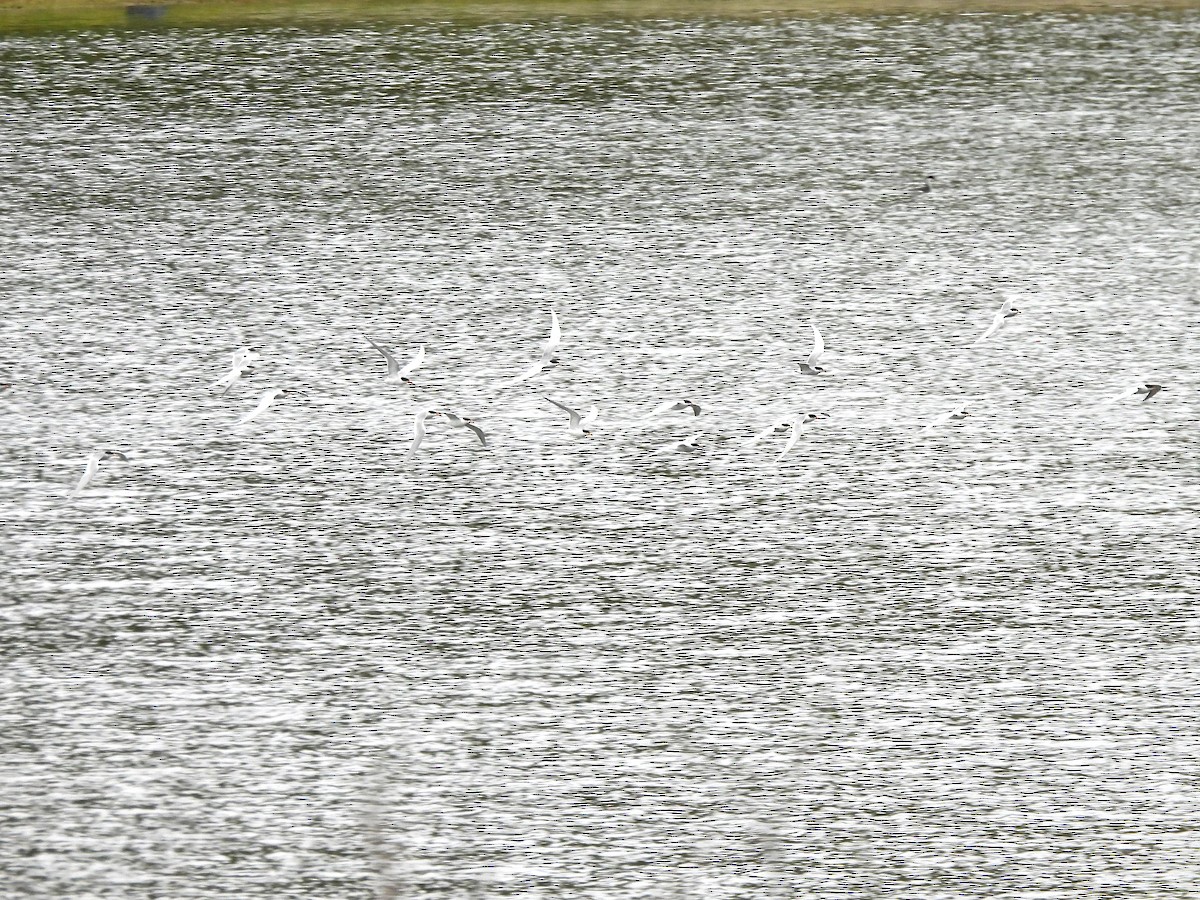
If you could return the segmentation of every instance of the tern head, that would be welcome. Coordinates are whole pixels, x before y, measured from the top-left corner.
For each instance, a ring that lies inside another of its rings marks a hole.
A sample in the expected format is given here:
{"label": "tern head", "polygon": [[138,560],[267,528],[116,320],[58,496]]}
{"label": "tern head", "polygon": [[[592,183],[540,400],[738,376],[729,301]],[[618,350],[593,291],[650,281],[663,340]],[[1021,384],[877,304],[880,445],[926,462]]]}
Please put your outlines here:
{"label": "tern head", "polygon": [[406,376],[402,376],[400,379],[401,382],[411,387],[417,387],[416,383]]}
{"label": "tern head", "polygon": [[935,179],[934,175],[926,175],[924,182],[920,189],[923,192],[931,192],[932,186]]}
{"label": "tern head", "polygon": [[109,450],[104,450],[100,458],[102,459],[117,458],[127,462],[128,458],[123,452]]}
{"label": "tern head", "polygon": [[1018,308],[1013,307],[1005,314],[1005,318],[1015,316],[1021,312]]}

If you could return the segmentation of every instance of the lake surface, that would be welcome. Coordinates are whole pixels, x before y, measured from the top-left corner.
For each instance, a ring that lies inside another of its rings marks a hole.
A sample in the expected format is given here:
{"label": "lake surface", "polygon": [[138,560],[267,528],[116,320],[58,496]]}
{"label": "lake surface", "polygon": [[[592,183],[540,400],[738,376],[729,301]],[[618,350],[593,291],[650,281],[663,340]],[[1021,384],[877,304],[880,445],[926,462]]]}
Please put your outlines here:
{"label": "lake surface", "polygon": [[[1200,14],[664,21],[607,20],[84,32],[0,38],[2,337],[1,399],[0,894],[6,897],[197,898],[527,897],[532,898],[1185,898],[1198,892],[1197,363],[1200,310]],[[410,456],[414,415],[423,405],[475,417],[491,447],[434,418],[426,444]],[[406,359],[426,345],[416,389],[389,383],[366,334]],[[513,385],[547,340],[552,305],[562,322],[561,365]],[[781,460],[786,434],[743,445],[771,423],[825,410]],[[242,345],[258,349],[256,370],[224,395],[212,387]],[[545,396],[601,414],[592,436],[576,439]],[[93,448],[125,451],[69,500]],[[828,345],[822,376],[803,376],[812,321]],[[298,388],[242,428],[233,425],[269,387]],[[703,414],[641,421],[662,400],[693,399]],[[973,349],[1005,298],[1022,311]],[[1150,401],[1111,398],[1146,379],[1167,387]],[[659,451],[699,431],[698,452]],[[972,416],[924,428],[962,403]]]}

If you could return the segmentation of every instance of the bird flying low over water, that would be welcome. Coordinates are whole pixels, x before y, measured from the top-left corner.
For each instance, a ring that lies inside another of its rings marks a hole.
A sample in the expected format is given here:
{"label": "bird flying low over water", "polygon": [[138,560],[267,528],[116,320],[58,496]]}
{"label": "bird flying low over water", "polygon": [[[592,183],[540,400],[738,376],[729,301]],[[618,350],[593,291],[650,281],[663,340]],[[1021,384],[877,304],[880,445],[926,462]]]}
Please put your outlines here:
{"label": "bird flying low over water", "polygon": [[440,412],[427,409],[422,409],[415,414],[414,421],[414,440],[409,451],[410,454],[415,454],[422,444],[426,436],[426,428],[425,423],[428,418],[435,417],[442,415]]}
{"label": "bird flying low over water", "polygon": [[453,413],[444,411],[439,413],[447,419],[452,425],[466,429],[472,432],[478,442],[479,446],[484,447],[488,446],[485,434],[481,428],[475,424],[472,419],[461,417]]}
{"label": "bird flying low over water", "polygon": [[696,441],[702,436],[703,432],[696,432],[681,440],[662,447],[654,451],[654,453],[684,452],[691,453],[700,452],[700,448],[696,446]]}
{"label": "bird flying low over water", "polygon": [[809,425],[819,419],[824,418],[829,418],[828,414],[823,413],[808,413],[797,419],[792,425],[792,432],[782,451],[778,454],[777,459],[782,459],[796,444],[799,438]]}
{"label": "bird flying low over water", "polygon": [[541,357],[543,361],[548,363],[555,352],[561,344],[561,331],[559,321],[553,306],[551,308],[551,316],[552,322],[550,335],[542,352]]}
{"label": "bird flying low over water", "polygon": [[768,437],[773,435],[786,433],[792,426],[791,419],[787,420],[781,420],[763,429],[747,440],[743,442],[742,446],[747,448],[755,446]]}
{"label": "bird flying low over water", "polygon": [[127,462],[127,457],[119,451],[105,450],[103,451],[92,451],[88,456],[84,472],[76,487],[72,492],[71,497],[78,496],[92,481],[96,476],[100,461],[115,458]]}
{"label": "bird flying low over water", "polygon": [[412,360],[402,367],[392,353],[378,344],[368,336],[364,334],[365,338],[372,347],[384,357],[388,367],[388,373],[384,381],[388,383],[404,383],[415,388],[415,384],[408,376],[422,365],[425,355],[425,344],[421,345]]}
{"label": "bird flying low over water", "polygon": [[290,393],[295,393],[295,390],[276,388],[267,390],[260,399],[256,407],[237,421],[236,425],[240,426],[249,422],[261,416],[273,403],[277,397]]}
{"label": "bird flying low over water", "polygon": [[550,335],[537,361],[508,383],[515,384],[530,379],[549,367],[559,364],[559,360],[553,355],[561,344],[561,331],[559,321],[555,311],[552,306],[551,311],[552,321]]}
{"label": "bird flying low over water", "polygon": [[582,426],[591,424],[598,418],[598,408],[593,407],[586,416],[582,416],[577,410],[556,401],[549,397],[545,397],[547,401],[568,414],[569,420],[568,425],[569,433],[579,438],[593,433],[586,429]]}
{"label": "bird flying low over water", "polygon": [[249,348],[239,348],[233,355],[233,361],[232,370],[226,375],[214,382],[212,388],[223,387],[222,396],[228,393],[235,383],[245,376],[253,374],[251,358],[254,352]]}
{"label": "bird flying low over water", "polygon": [[825,351],[825,344],[816,323],[810,323],[814,336],[813,348],[808,357],[801,365],[801,373],[809,375],[818,375],[824,373],[825,369],[818,364]]}
{"label": "bird flying low over water", "polygon": [[661,417],[670,412],[680,412],[686,410],[690,410],[693,416],[699,416],[701,412],[700,406],[692,401],[688,400],[672,401],[674,400],[667,400],[658,405],[655,409],[643,417],[642,421],[645,421]]}
{"label": "bird flying low over water", "polygon": [[1141,396],[1143,402],[1147,401],[1163,390],[1164,386],[1160,384],[1148,383],[1142,383],[1144,384],[1132,385],[1111,399],[1114,403],[1126,398],[1136,396]]}
{"label": "bird flying low over water", "polygon": [[938,415],[921,429],[921,433],[926,433],[939,426],[947,423],[951,421],[960,421],[972,415],[966,408],[966,404],[961,404],[953,409]]}
{"label": "bird flying low over water", "polygon": [[1005,319],[1019,314],[1020,310],[1015,307],[1011,299],[1005,299],[1000,309],[995,315],[993,319],[981,336],[977,339],[974,346],[978,346],[998,331],[1003,324]]}

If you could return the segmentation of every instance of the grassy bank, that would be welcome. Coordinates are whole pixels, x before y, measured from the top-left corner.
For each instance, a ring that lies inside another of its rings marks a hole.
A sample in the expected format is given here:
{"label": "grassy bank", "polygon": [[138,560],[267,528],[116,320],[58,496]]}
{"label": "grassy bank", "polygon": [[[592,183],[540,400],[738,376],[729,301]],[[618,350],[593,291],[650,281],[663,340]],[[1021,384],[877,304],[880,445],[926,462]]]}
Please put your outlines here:
{"label": "grassy bank", "polygon": [[[1200,0],[1150,0],[1146,2],[1123,0],[493,0],[416,0],[412,3],[389,0],[164,0],[0,0],[0,32],[98,27],[135,27],[179,25],[231,25],[255,23],[454,20],[511,21],[563,16],[682,17],[707,16],[759,17],[832,13],[862,14],[891,12],[942,13],[961,11],[991,11],[1176,9],[1200,7]],[[127,11],[130,4],[152,5],[162,3],[156,11]]]}

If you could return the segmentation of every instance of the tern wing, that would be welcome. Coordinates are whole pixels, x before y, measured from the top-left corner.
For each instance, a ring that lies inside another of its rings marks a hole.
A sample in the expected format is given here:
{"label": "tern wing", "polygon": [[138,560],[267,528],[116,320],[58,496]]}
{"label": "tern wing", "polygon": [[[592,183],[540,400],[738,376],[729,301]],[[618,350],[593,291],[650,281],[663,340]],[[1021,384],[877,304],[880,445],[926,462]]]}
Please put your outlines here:
{"label": "tern wing", "polygon": [[581,419],[580,413],[572,408],[553,400],[549,397],[544,398],[552,404],[569,415],[569,427],[574,428],[580,425]]}
{"label": "tern wing", "polygon": [[545,359],[540,359],[509,382],[511,384],[515,384],[529,379],[541,372],[545,366]]}
{"label": "tern wing", "polygon": [[561,345],[561,331],[559,322],[555,311],[552,306],[551,311],[552,322],[550,336],[543,350],[542,355],[542,360],[547,362],[554,352]]}
{"label": "tern wing", "polygon": [[399,374],[399,366],[397,361],[392,354],[374,341],[369,336],[364,335],[365,338],[372,347],[383,356],[387,363],[388,367],[388,377],[392,377]]}
{"label": "tern wing", "polygon": [[425,345],[421,344],[415,357],[396,373],[400,376],[407,376],[420,367],[423,362],[425,355]]}
{"label": "tern wing", "polygon": [[1106,401],[1109,403],[1115,403],[1128,397],[1135,396],[1140,386],[1141,385],[1134,385],[1125,388],[1119,393],[1111,397]]}
{"label": "tern wing", "polygon": [[777,457],[777,461],[787,455],[796,444],[804,427],[798,422],[793,426],[791,434],[783,449]]}
{"label": "tern wing", "polygon": [[668,400],[662,402],[644,417],[643,420],[651,419],[664,414],[668,412],[678,410],[683,408],[682,404],[672,400]]}
{"label": "tern wing", "polygon": [[676,451],[687,447],[692,447],[695,440],[701,436],[700,432],[687,437],[682,440],[673,442],[658,449],[652,452],[656,454]]}
{"label": "tern wing", "polygon": [[463,425],[468,429],[473,432],[481,447],[488,447],[485,434],[481,428],[471,423],[464,422]]}
{"label": "tern wing", "polygon": [[983,334],[977,339],[976,344],[982,343],[982,342],[996,333],[1003,324],[1005,319],[1013,308],[1013,302],[1011,299],[1005,299],[1000,308]]}
{"label": "tern wing", "polygon": [[240,425],[250,421],[258,416],[268,408],[277,394],[273,391],[268,391],[260,400],[256,407],[240,419],[236,424]]}
{"label": "tern wing", "polygon": [[80,480],[70,496],[75,496],[82,492],[90,483],[97,472],[99,459],[99,454],[91,453],[88,458],[85,470],[80,479]]}
{"label": "tern wing", "polygon": [[997,332],[1003,323],[1004,317],[1003,313],[998,313],[983,333],[974,344],[977,346],[985,341]]}
{"label": "tern wing", "polygon": [[933,419],[921,429],[921,433],[926,433],[933,429],[950,421],[950,420],[956,410],[940,414]]}
{"label": "tern wing", "polygon": [[235,369],[231,374],[224,379],[225,383],[224,389],[221,393],[221,396],[225,396],[240,379],[242,374],[241,370]]}
{"label": "tern wing", "polygon": [[241,376],[241,368],[235,365],[232,371],[228,373],[210,385],[210,388],[225,387],[229,386]]}
{"label": "tern wing", "polygon": [[774,433],[776,428],[779,423],[775,423],[763,429],[751,438],[744,442],[743,446],[748,447],[753,447]]}
{"label": "tern wing", "polygon": [[438,415],[427,409],[422,409],[417,412],[414,417],[414,439],[409,451],[410,454],[415,454],[422,444],[426,434],[425,420],[429,415]]}
{"label": "tern wing", "polygon": [[821,334],[818,327],[815,323],[811,323],[814,337],[813,349],[808,359],[808,366],[815,367],[825,351],[825,345]]}

